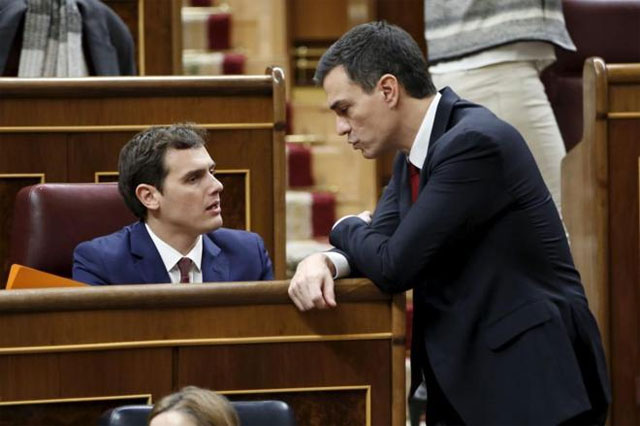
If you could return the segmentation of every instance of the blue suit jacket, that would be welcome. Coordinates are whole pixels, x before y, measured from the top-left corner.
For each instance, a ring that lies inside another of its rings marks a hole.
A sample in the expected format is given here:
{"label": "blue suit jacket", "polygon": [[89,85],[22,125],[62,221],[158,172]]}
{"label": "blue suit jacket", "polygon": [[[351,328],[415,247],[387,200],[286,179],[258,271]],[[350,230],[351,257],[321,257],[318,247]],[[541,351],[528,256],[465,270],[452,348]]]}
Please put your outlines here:
{"label": "blue suit jacket", "polygon": [[346,254],[352,268],[368,277],[383,290],[394,293],[413,288],[414,317],[412,351],[412,389],[422,381],[421,369],[430,367],[447,398],[467,425],[544,425],[557,424],[591,408],[606,413],[610,392],[603,350],[597,326],[589,310],[579,275],[574,266],[561,220],[526,143],[516,130],[484,108],[460,99],[451,89],[444,89],[437,110],[429,147],[420,178],[420,193],[412,205],[406,155],[398,154],[392,176],[377,207],[371,225],[357,218],[344,219],[330,232],[331,243]]}
{"label": "blue suit jacket", "polygon": [[[143,222],[137,222],[109,235],[101,237],[79,244],[74,251],[73,268],[72,279],[94,285],[158,283],[167,283],[171,282],[161,258]],[[221,228],[217,230],[203,235],[203,249],[202,270],[204,282],[273,280],[272,265],[261,238],[256,234],[243,231]]]}

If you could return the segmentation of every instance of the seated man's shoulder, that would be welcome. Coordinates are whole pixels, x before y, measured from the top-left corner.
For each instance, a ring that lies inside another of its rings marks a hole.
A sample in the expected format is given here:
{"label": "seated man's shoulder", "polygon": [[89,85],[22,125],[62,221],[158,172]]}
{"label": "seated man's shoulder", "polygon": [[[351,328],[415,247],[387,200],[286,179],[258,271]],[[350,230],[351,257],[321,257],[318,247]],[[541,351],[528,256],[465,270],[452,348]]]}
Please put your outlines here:
{"label": "seated man's shoulder", "polygon": [[227,228],[220,228],[207,234],[207,235],[211,240],[222,248],[228,248],[232,249],[237,248],[246,248],[250,246],[256,247],[256,244],[263,245],[262,238],[257,234],[252,232]]}
{"label": "seated man's shoulder", "polygon": [[72,273],[73,279],[93,285],[102,285],[135,282],[131,277],[135,275],[133,263],[129,262],[131,258],[131,237],[137,233],[133,232],[137,223],[125,227],[113,233],[80,243],[76,247],[73,254],[73,268]]}
{"label": "seated man's shoulder", "polygon": [[[209,233],[205,234],[205,238],[210,240],[227,258],[230,262],[230,272],[229,281],[242,281],[269,280],[273,279],[273,273],[271,260],[261,237],[255,233],[241,230],[237,230],[225,228],[220,228]],[[210,247],[205,241],[205,250]]]}
{"label": "seated man's shoulder", "polygon": [[76,251],[94,251],[99,252],[101,256],[109,257],[111,255],[117,255],[121,253],[123,249],[130,246],[131,237],[133,228],[138,224],[134,223],[135,224],[128,225],[115,232],[86,241],[81,243],[76,247]]}

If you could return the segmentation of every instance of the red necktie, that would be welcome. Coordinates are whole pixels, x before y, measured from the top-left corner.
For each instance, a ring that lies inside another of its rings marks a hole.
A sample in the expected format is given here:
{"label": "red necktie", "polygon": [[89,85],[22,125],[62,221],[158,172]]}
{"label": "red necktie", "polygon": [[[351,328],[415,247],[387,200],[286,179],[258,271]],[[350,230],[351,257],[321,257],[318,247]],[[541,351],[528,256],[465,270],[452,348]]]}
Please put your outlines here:
{"label": "red necktie", "polygon": [[183,257],[178,261],[177,265],[180,272],[180,283],[188,283],[190,282],[189,275],[190,269],[191,271],[192,260],[187,257]]}
{"label": "red necktie", "polygon": [[411,198],[413,204],[416,200],[419,192],[420,174],[420,169],[413,165],[414,164],[408,163],[410,179],[411,193]]}

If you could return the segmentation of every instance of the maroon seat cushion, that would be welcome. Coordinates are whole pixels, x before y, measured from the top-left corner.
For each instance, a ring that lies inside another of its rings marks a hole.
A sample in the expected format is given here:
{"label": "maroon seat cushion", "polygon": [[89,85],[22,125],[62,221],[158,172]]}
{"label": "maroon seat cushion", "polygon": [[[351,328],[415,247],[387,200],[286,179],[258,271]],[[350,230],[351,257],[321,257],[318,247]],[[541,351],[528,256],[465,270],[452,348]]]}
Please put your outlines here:
{"label": "maroon seat cushion", "polygon": [[103,235],[111,233],[136,220],[135,216],[129,211],[119,193],[116,184],[73,183],[75,184],[41,184],[23,188],[17,193],[10,242],[10,262],[31,267],[65,277],[71,277],[73,250],[78,243]]}

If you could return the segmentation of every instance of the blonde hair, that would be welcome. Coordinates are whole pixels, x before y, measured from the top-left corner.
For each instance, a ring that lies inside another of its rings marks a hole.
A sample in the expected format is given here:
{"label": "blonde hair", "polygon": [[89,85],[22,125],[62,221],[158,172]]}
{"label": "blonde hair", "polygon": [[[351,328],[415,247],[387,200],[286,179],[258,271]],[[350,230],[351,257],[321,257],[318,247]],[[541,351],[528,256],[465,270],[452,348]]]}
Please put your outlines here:
{"label": "blonde hair", "polygon": [[195,420],[198,426],[239,426],[239,420],[236,412],[230,403],[225,397],[218,394],[213,391],[193,386],[187,386],[178,392],[165,396],[155,404],[149,416],[149,422],[155,417],[162,413],[170,411],[175,411],[183,413]]}

